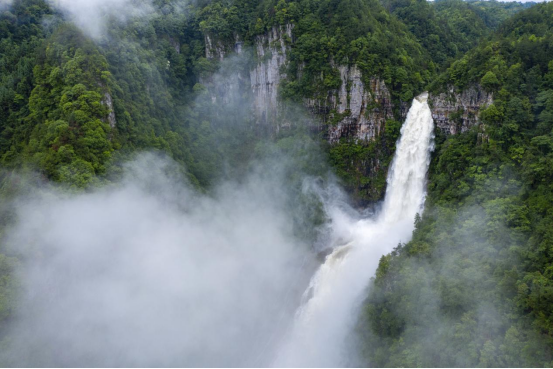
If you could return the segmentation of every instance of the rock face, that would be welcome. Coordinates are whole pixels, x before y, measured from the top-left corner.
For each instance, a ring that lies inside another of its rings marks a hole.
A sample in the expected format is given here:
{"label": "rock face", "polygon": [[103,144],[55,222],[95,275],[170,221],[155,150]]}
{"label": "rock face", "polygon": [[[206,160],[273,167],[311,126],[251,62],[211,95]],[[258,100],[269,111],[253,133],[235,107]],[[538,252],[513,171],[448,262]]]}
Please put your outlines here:
{"label": "rock face", "polygon": [[208,34],[205,34],[205,48],[206,58],[212,60],[217,60],[220,62],[218,71],[212,75],[199,77],[199,83],[207,89],[209,98],[213,104],[221,106],[226,106],[231,108],[231,110],[239,106],[243,106],[243,94],[245,86],[249,87],[248,78],[244,72],[244,68],[236,68],[245,64],[247,60],[243,59],[243,44],[238,35],[235,35],[234,42],[229,43],[228,41],[225,43],[220,40],[215,39]]}
{"label": "rock face", "polygon": [[[337,143],[343,137],[351,138],[359,142],[368,142],[379,136],[383,131],[385,123],[388,119],[394,119],[394,109],[399,115],[398,119],[404,120],[410,107],[410,102],[402,102],[399,107],[393,105],[390,92],[384,81],[376,77],[364,78],[356,65],[336,65],[341,77],[340,89],[329,91],[326,97],[315,99],[304,99],[303,103],[319,123],[312,129],[323,130],[326,134],[330,143]],[[253,107],[252,113],[258,125],[274,132],[295,122],[277,122],[282,113],[278,98],[278,88],[282,80],[286,78],[285,69],[288,62],[287,58],[293,39],[293,24],[275,26],[268,32],[255,38],[253,48],[255,62],[249,71],[249,75],[241,73],[239,77],[243,86],[249,86]],[[436,126],[449,135],[464,132],[471,127],[479,124],[479,111],[493,102],[493,96],[485,91],[478,85],[474,85],[460,92],[450,89],[446,94],[430,95],[429,101]],[[232,46],[205,35],[206,58],[223,61],[231,52],[243,54],[243,44],[237,35]],[[229,95],[237,93],[224,83],[219,83],[212,95],[213,101],[225,103]]]}
{"label": "rock face", "polygon": [[107,120],[111,128],[115,128],[116,124],[117,124],[114,110],[113,101],[111,94],[107,91],[104,95],[104,97],[101,101],[102,104],[106,106],[109,110],[108,117],[107,115]]}
{"label": "rock face", "polygon": [[328,138],[331,143],[336,143],[343,137],[351,137],[361,141],[369,141],[375,138],[382,130],[387,119],[393,119],[393,109],[390,92],[383,81],[377,78],[371,78],[367,87],[362,80],[362,73],[355,65],[352,66],[338,66],[342,83],[338,91],[330,91],[327,99],[323,101],[311,99],[306,99],[305,103],[313,113],[320,116],[328,125]]}
{"label": "rock face", "polygon": [[[387,119],[393,119],[393,109],[390,93],[384,82],[376,78],[371,78],[366,85],[362,79],[361,71],[354,65],[352,66],[336,66],[340,73],[342,82],[339,90],[329,91],[327,99],[305,99],[303,103],[322,125],[311,128],[327,130],[328,138],[331,143],[338,142],[341,137],[352,137],[357,140],[370,141],[381,132]],[[253,103],[253,114],[257,123],[262,126],[271,127],[277,131],[284,125],[290,125],[294,122],[276,124],[279,113],[278,88],[282,80],[286,78],[285,67],[288,61],[287,57],[293,38],[293,24],[289,24],[282,26],[276,26],[264,35],[257,36],[254,42],[254,52],[255,62],[249,73],[250,86]],[[206,34],[206,58],[224,60],[231,49]],[[215,101],[225,101],[224,96],[229,95],[224,86],[220,85],[216,94],[211,98]],[[242,43],[237,40],[233,48],[235,53],[242,54]]]}
{"label": "rock face", "polygon": [[[386,120],[393,118],[393,110],[390,93],[384,82],[376,78],[371,78],[367,87],[363,82],[361,71],[355,65],[351,66],[337,66],[342,82],[339,90],[329,91],[327,99],[305,99],[303,103],[319,121],[322,120],[324,124],[315,128],[320,129],[328,127],[328,138],[331,143],[339,141],[341,137],[353,137],[358,140],[371,140],[380,133]],[[257,63],[250,73],[251,89],[253,94],[254,108],[254,114],[258,124],[272,125],[279,113],[278,94],[278,87],[281,81],[286,78],[284,67],[287,63],[287,56],[292,40],[293,25],[289,24],[285,26],[273,27],[266,35],[258,36],[255,41],[255,51]]]}
{"label": "rock face", "polygon": [[214,41],[210,35],[206,33],[205,38],[206,59],[212,59],[216,58],[222,61],[224,58],[226,53],[224,45],[218,40]]}
{"label": "rock face", "polygon": [[180,54],[181,50],[180,44],[179,41],[171,37],[169,37],[169,41],[171,45],[175,50],[178,53],[176,54]]}
{"label": "rock face", "polygon": [[286,77],[285,72],[280,70],[287,62],[287,55],[292,39],[292,33],[293,25],[289,24],[284,26],[274,27],[267,34],[256,37],[255,44],[255,51],[257,62],[255,66],[250,72],[251,90],[253,94],[253,107],[255,116],[258,124],[269,124],[274,121],[278,111],[278,101],[277,99],[279,82]]}
{"label": "rock face", "polygon": [[475,84],[466,89],[461,92],[457,92],[452,88],[446,93],[428,97],[435,125],[447,134],[455,134],[464,132],[474,126],[479,125],[479,114],[481,110],[493,103],[493,95],[483,90],[481,86]]}
{"label": "rock face", "polygon": [[[205,46],[205,53],[207,59],[218,59],[219,61],[223,61],[229,52],[234,52],[238,54],[242,54],[243,44],[238,35],[235,36],[234,44],[229,45],[221,41],[222,40],[214,39],[211,35],[207,34],[204,36]],[[180,46],[178,51],[180,54]]]}

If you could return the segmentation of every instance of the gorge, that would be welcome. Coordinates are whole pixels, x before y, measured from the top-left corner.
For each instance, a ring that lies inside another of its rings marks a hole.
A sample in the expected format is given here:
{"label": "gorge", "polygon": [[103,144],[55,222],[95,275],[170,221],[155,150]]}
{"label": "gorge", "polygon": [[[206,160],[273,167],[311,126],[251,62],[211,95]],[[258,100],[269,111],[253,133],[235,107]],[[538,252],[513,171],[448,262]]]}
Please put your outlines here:
{"label": "gorge", "polygon": [[463,0],[63,0],[0,0],[0,364],[5,367],[159,367],[355,366],[386,367],[551,367],[553,354],[553,4]]}
{"label": "gorge", "polygon": [[346,345],[346,338],[353,328],[358,315],[364,292],[376,270],[380,257],[390,252],[399,243],[409,242],[414,226],[415,214],[422,212],[425,196],[426,175],[430,161],[430,154],[433,149],[433,135],[434,125],[428,102],[428,93],[425,92],[414,99],[402,129],[395,156],[388,177],[388,190],[380,213],[371,219],[348,219],[347,214],[338,214],[335,223],[348,223],[339,225],[346,228],[343,235],[344,244],[336,247],[326,258],[324,263],[313,277],[305,294],[303,303],[296,314],[296,320],[289,339],[277,355],[274,365],[278,367],[339,367],[347,365],[351,352]]}

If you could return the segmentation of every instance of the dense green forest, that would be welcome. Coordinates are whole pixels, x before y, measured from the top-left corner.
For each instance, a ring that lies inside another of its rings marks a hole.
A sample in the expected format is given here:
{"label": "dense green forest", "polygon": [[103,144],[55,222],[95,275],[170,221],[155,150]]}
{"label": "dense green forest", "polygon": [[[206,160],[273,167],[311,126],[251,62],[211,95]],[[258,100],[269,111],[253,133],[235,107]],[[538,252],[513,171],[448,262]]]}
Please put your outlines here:
{"label": "dense green forest", "polygon": [[[121,156],[142,148],[154,148],[168,153],[185,167],[191,180],[206,188],[222,170],[221,163],[231,157],[242,163],[254,141],[243,111],[234,111],[234,120],[241,129],[229,140],[214,106],[209,100],[202,79],[217,70],[217,62],[205,58],[204,33],[226,42],[237,35],[251,46],[255,36],[279,24],[296,23],[286,80],[281,87],[281,98],[293,101],[302,98],[323,98],[341,83],[336,63],[357,64],[367,82],[371,76],[381,76],[390,88],[394,99],[408,101],[434,79],[444,60],[418,42],[403,23],[388,14],[383,6],[374,1],[342,1],[256,2],[241,0],[230,2],[201,2],[184,12],[171,1],[155,2],[156,13],[145,22],[139,21],[113,25],[100,43],[90,40],[78,29],[64,21],[62,15],[41,0],[19,0],[1,14],[2,64],[2,119],[5,128],[1,131],[0,156],[5,167],[30,167],[41,170],[47,178],[81,187],[106,178],[107,170]],[[478,13],[472,5],[450,1],[440,5],[441,13],[456,12],[454,16],[442,16],[449,20],[470,23]],[[338,154],[353,154],[357,162],[367,161],[363,156],[377,154],[389,157],[391,152],[354,146],[348,149],[353,143],[348,141]],[[473,30],[458,27],[457,38],[446,44],[457,49],[475,39]],[[459,8],[470,7],[473,12],[469,20]],[[343,174],[352,173],[347,167]]]}
{"label": "dense green forest", "polygon": [[494,93],[494,103],[480,113],[484,124],[465,133],[450,137],[439,136],[429,175],[427,209],[417,221],[413,241],[398,246],[393,253],[382,258],[359,328],[366,341],[365,352],[374,366],[551,366],[553,358],[551,314],[552,307],[551,250],[553,215],[552,159],[553,141],[553,49],[553,4],[542,4],[533,7],[504,22],[491,37],[451,65],[435,84],[435,88],[452,85],[462,88],[472,83],[479,83]]}
{"label": "dense green forest", "polygon": [[[5,126],[0,154],[6,167],[27,166],[43,171],[48,179],[65,183],[81,188],[106,178],[107,170],[118,158],[139,149],[150,148],[161,150],[183,164],[191,180],[201,186],[206,187],[216,174],[222,159],[216,145],[210,145],[218,134],[216,127],[210,128],[211,122],[197,120],[199,110],[209,102],[201,97],[202,89],[193,90],[199,74],[211,67],[202,62],[203,45],[198,41],[197,24],[189,22],[183,14],[169,14],[152,18],[147,26],[139,22],[109,28],[109,36],[100,45],[89,39],[76,27],[66,22],[42,1],[17,1],[9,12],[2,13],[2,66],[3,70],[2,111]],[[46,19],[55,26],[44,29],[41,25]],[[175,40],[180,46],[178,53],[170,43]]]}
{"label": "dense green forest", "polygon": [[450,62],[461,56],[473,47],[477,45],[480,40],[491,33],[505,20],[512,15],[530,5],[519,3],[504,3],[485,1],[450,1],[452,0],[429,2],[425,1],[393,0],[386,0],[384,4],[388,10],[406,24],[409,29],[421,44],[430,54],[433,60],[440,69],[448,66]]}
{"label": "dense green forest", "polygon": [[[179,162],[178,169],[199,192],[208,192],[225,177],[239,180],[255,159],[286,154],[301,157],[285,174],[296,194],[288,206],[304,210],[294,213],[298,236],[312,241],[325,218],[320,202],[301,193],[301,173],[326,178],[329,166],[359,205],[375,204],[385,193],[387,172],[401,128],[402,108],[425,89],[437,94],[452,88],[461,91],[476,84],[493,94],[493,103],[480,113],[481,124],[455,136],[436,130],[436,145],[429,172],[426,211],[416,218],[413,239],[382,258],[355,331],[368,366],[521,366],[550,367],[553,360],[553,4],[503,3],[493,1],[425,0],[198,0],[183,7],[179,0],[154,0],[148,18],[119,22],[108,16],[105,36],[94,40],[46,0],[16,0],[0,9],[0,237],[14,222],[10,200],[26,189],[19,174],[23,173],[35,183],[54,183],[68,192],[82,193],[120,180],[123,163],[139,151],[151,150]],[[231,55],[238,40],[247,49],[254,47],[256,37],[288,23],[294,26],[281,82],[278,101],[300,110],[303,122],[318,119],[297,106],[305,99],[323,101],[343,83],[337,65],[358,66],[366,86],[374,76],[383,80],[390,91],[395,114],[373,141],[364,142],[348,136],[330,145],[325,130],[299,124],[277,131],[255,124],[244,79],[256,60],[249,53],[224,60],[206,57],[206,37],[210,37]],[[0,249],[0,336],[17,310],[18,281],[14,274],[21,260],[1,244]],[[235,87],[229,104],[220,104],[212,95],[221,84]],[[367,162],[378,161],[380,172],[369,172]]]}

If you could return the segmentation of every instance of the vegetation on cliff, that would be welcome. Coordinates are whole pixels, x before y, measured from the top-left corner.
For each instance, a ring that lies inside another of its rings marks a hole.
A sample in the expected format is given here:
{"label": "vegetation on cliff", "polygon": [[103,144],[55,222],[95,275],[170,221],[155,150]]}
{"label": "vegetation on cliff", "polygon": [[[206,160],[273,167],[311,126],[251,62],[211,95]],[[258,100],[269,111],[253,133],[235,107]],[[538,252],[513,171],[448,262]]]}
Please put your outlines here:
{"label": "vegetation on cliff", "polygon": [[494,103],[481,112],[482,125],[457,136],[439,136],[429,175],[427,207],[423,215],[415,220],[416,228],[413,240],[381,259],[374,286],[366,303],[359,330],[365,338],[365,350],[374,366],[550,366],[553,359],[552,290],[551,276],[553,225],[553,171],[553,52],[552,48],[553,4],[540,4],[518,14],[503,24],[493,36],[451,66],[439,80],[442,85],[455,84],[459,89],[477,81],[494,93]]}
{"label": "vegetation on cliff", "polygon": [[[429,87],[441,91],[453,85],[460,91],[476,82],[494,95],[494,103],[481,112],[482,125],[453,137],[438,133],[429,176],[427,209],[416,221],[414,239],[383,258],[358,327],[361,343],[372,366],[551,366],[553,361],[553,251],[553,4],[528,5],[473,1],[445,0],[436,2],[395,0],[270,0],[198,1],[184,10],[174,0],[153,1],[153,14],[145,19],[111,23],[102,39],[93,41],[44,0],[15,0],[11,6],[0,10],[0,133],[1,193],[11,197],[21,184],[14,173],[22,169],[34,173],[33,180],[55,182],[72,191],[84,191],[120,178],[120,163],[138,150],[153,150],[172,157],[195,187],[206,192],[221,176],[239,178],[252,159],[284,151],[301,155],[300,170],[324,177],[328,161],[359,203],[376,202],[384,195],[387,169],[401,128],[401,105]],[[235,93],[227,106],[213,99],[210,90],[222,85],[243,87],[233,71],[249,73],[250,59],[220,61],[206,56],[206,35],[232,51],[237,40],[252,47],[256,37],[285,24],[294,24],[292,38],[284,40],[290,48],[279,98],[283,101],[324,100],[343,83],[337,67],[357,65],[367,86],[373,76],[385,81],[396,107],[395,119],[389,119],[379,137],[366,143],[349,136],[319,152],[313,149],[323,137],[296,127],[265,136],[267,130],[254,124],[247,94]],[[17,311],[14,296],[18,287],[14,272],[20,260],[0,250],[0,327]],[[297,215],[298,234],[310,240],[316,237],[315,226],[326,221],[317,201],[303,197],[298,189],[295,203],[312,202],[309,212]],[[13,222],[11,208],[1,205],[0,229]],[[296,189],[302,184],[292,169],[287,178]]]}

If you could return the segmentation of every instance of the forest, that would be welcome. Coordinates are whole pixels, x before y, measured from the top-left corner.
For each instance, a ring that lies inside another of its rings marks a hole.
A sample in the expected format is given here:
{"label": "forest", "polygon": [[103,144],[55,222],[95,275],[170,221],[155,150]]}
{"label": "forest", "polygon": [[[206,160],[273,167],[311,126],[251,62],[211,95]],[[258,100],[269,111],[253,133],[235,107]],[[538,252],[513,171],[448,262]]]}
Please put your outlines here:
{"label": "forest", "polygon": [[[486,130],[473,129],[455,137],[437,137],[436,158],[430,166],[427,209],[417,221],[413,241],[403,245],[381,260],[375,283],[376,287],[365,308],[365,323],[377,332],[367,347],[372,358],[379,358],[378,365],[405,366],[427,366],[437,362],[439,366],[548,366],[551,362],[551,331],[549,259],[551,236],[551,138],[552,64],[550,60],[551,18],[553,7],[537,5],[508,19],[486,40],[450,66],[434,83],[434,88],[450,84],[459,88],[477,82],[495,94],[494,102],[480,113]],[[438,324],[442,330],[434,342],[448,342],[443,347],[437,344],[429,347],[414,338]],[[417,313],[391,308],[439,298],[440,304],[424,303]]]}
{"label": "forest", "polygon": [[[29,253],[35,242],[14,246],[14,232],[21,220],[21,199],[34,197],[40,188],[53,188],[64,196],[90,196],[125,182],[129,164],[139,153],[148,152],[176,164],[165,167],[163,176],[182,179],[196,196],[218,199],[226,182],[246,187],[253,171],[264,179],[261,183],[286,187],[274,209],[291,223],[286,235],[307,247],[301,251],[323,260],[330,251],[320,245],[332,223],[327,198],[338,197],[360,214],[375,214],[382,207],[403,125],[415,98],[428,90],[430,111],[436,111],[440,95],[456,110],[448,111],[446,121],[461,128],[453,134],[436,127],[427,177],[424,209],[414,217],[412,238],[382,255],[355,313],[351,335],[356,352],[355,366],[375,367],[553,367],[553,3],[441,0],[118,0],[83,21],[81,8],[50,0],[14,0],[0,3],[0,363],[4,366],[66,366],[80,361],[21,361],[10,352],[19,318],[27,311],[20,297],[28,291],[20,272],[33,257],[48,259],[47,248]],[[83,353],[82,366],[186,366],[213,362],[91,361]],[[261,67],[271,79],[261,107],[275,116],[274,121],[258,117],[253,76]],[[474,102],[456,104],[455,99],[473,88],[491,99],[473,114]],[[362,99],[360,116],[376,128],[369,139],[359,138],[360,121],[353,119],[353,105]],[[317,184],[336,183],[344,192],[310,192],[307,177]],[[191,200],[186,205],[170,199],[188,212],[211,207]],[[252,366],[240,362],[222,361],[219,366]],[[261,176],[259,167],[275,171]],[[267,96],[275,90],[274,104]]]}

